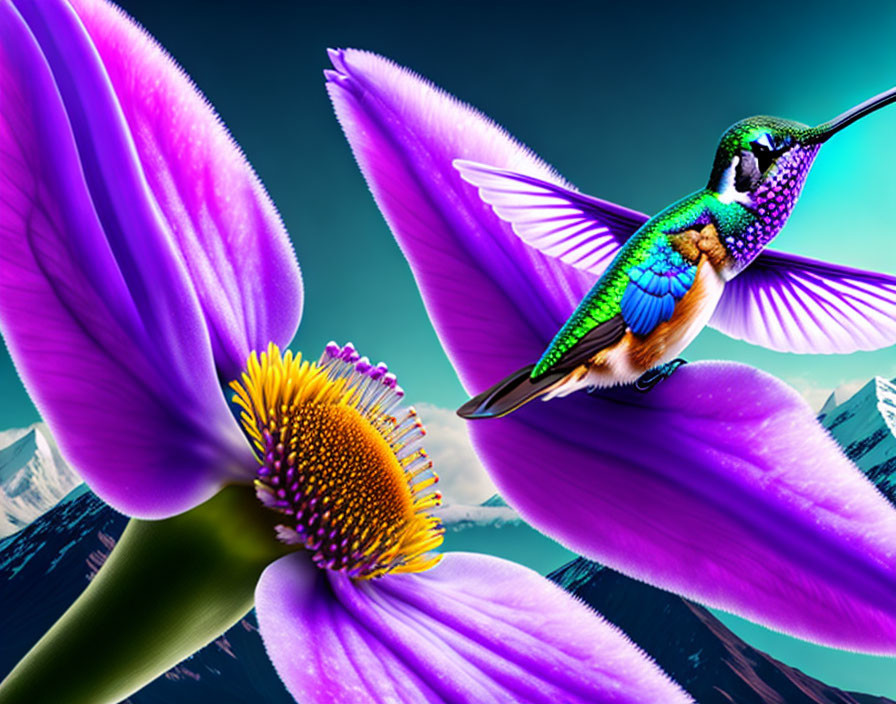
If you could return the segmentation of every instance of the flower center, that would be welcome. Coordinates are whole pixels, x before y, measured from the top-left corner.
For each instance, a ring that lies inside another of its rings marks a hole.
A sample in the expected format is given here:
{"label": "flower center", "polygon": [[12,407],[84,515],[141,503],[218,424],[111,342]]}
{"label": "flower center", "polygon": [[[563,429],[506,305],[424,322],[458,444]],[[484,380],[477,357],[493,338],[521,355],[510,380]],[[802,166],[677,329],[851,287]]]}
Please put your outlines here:
{"label": "flower center", "polygon": [[318,566],[344,572],[355,578],[374,578],[389,572],[419,572],[434,566],[441,557],[427,553],[442,543],[443,530],[439,520],[426,512],[441,502],[441,494],[430,489],[438,480],[420,442],[425,433],[414,409],[400,406],[403,392],[383,363],[375,366],[360,356],[350,343],[343,347],[330,343],[316,365],[271,345],[260,356],[253,352],[240,381],[231,382],[235,403],[242,409],[241,422],[254,444],[259,465],[255,481],[257,495],[266,506],[285,515],[284,523],[277,526],[278,537],[284,542],[304,545]]}

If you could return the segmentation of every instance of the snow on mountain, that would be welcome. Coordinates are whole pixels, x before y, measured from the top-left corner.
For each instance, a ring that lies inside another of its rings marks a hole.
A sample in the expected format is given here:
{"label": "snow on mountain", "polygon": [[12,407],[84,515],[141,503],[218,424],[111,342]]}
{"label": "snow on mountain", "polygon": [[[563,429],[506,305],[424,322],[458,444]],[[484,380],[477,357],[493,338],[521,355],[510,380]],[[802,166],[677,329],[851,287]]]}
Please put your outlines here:
{"label": "snow on mountain", "polygon": [[8,536],[20,530],[53,507],[82,481],[62,457],[46,426],[41,422],[25,428],[8,430],[0,433],[0,538]]}
{"label": "snow on mountain", "polygon": [[839,404],[831,397],[822,409],[819,419],[847,454],[892,503],[896,503],[896,380],[889,381],[880,377],[875,377],[848,399]]}

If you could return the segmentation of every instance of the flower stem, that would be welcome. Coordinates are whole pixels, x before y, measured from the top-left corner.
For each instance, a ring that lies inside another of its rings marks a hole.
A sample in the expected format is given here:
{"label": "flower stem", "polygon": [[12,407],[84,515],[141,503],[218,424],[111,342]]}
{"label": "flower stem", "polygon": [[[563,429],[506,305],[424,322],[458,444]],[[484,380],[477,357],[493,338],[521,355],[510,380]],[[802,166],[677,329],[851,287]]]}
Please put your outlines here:
{"label": "flower stem", "polygon": [[224,632],[252,608],[256,583],[265,566],[291,550],[274,538],[273,525],[278,517],[261,506],[248,486],[229,486],[200,506],[183,514],[160,521],[131,520],[106,563],[78,599],[31,650],[0,685],[0,704],[47,702],[85,703],[119,702]]}

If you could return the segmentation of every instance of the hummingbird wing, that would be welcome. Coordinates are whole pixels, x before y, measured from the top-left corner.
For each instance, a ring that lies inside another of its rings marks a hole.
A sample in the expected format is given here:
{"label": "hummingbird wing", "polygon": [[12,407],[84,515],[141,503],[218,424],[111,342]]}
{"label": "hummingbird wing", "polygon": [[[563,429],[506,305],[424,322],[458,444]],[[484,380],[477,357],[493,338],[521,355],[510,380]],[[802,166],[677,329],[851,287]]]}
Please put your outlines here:
{"label": "hummingbird wing", "polygon": [[896,344],[896,276],[865,271],[765,249],[747,268],[728,283],[709,324],[732,337],[775,350],[802,353],[849,353],[858,350],[872,350]]}
{"label": "hummingbird wing", "polygon": [[659,324],[669,320],[672,316],[677,302],[683,298],[695,281],[697,266],[684,258],[669,245],[668,241],[664,238],[657,241],[641,263],[633,266],[628,271],[629,282],[626,287],[620,303],[621,313],[632,332],[641,335],[649,334]]}
{"label": "hummingbird wing", "polygon": [[567,264],[599,276],[632,234],[649,219],[646,215],[535,177],[466,160],[457,159],[452,163],[465,181],[479,188],[480,199],[491,206],[497,216],[510,224],[514,233],[532,247]]}

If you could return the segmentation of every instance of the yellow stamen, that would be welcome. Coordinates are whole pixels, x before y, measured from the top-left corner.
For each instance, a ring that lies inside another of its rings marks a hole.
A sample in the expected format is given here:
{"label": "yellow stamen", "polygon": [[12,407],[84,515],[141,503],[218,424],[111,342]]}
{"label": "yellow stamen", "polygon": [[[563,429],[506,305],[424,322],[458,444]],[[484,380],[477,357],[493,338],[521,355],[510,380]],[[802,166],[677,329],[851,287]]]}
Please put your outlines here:
{"label": "yellow stamen", "polygon": [[427,492],[438,480],[424,451],[413,448],[425,432],[412,408],[397,416],[391,414],[401,394],[380,375],[370,373],[371,365],[334,357],[313,365],[288,351],[283,355],[273,343],[259,355],[253,352],[239,381],[232,382],[233,400],[241,409],[241,422],[254,446],[260,464],[255,485],[260,499],[269,507],[289,517],[277,531],[281,538],[305,545],[319,566],[343,571],[357,578],[374,578],[390,572],[418,572],[434,566],[441,556],[429,554],[442,543],[443,531],[439,520],[426,512],[441,501],[438,492]]}

